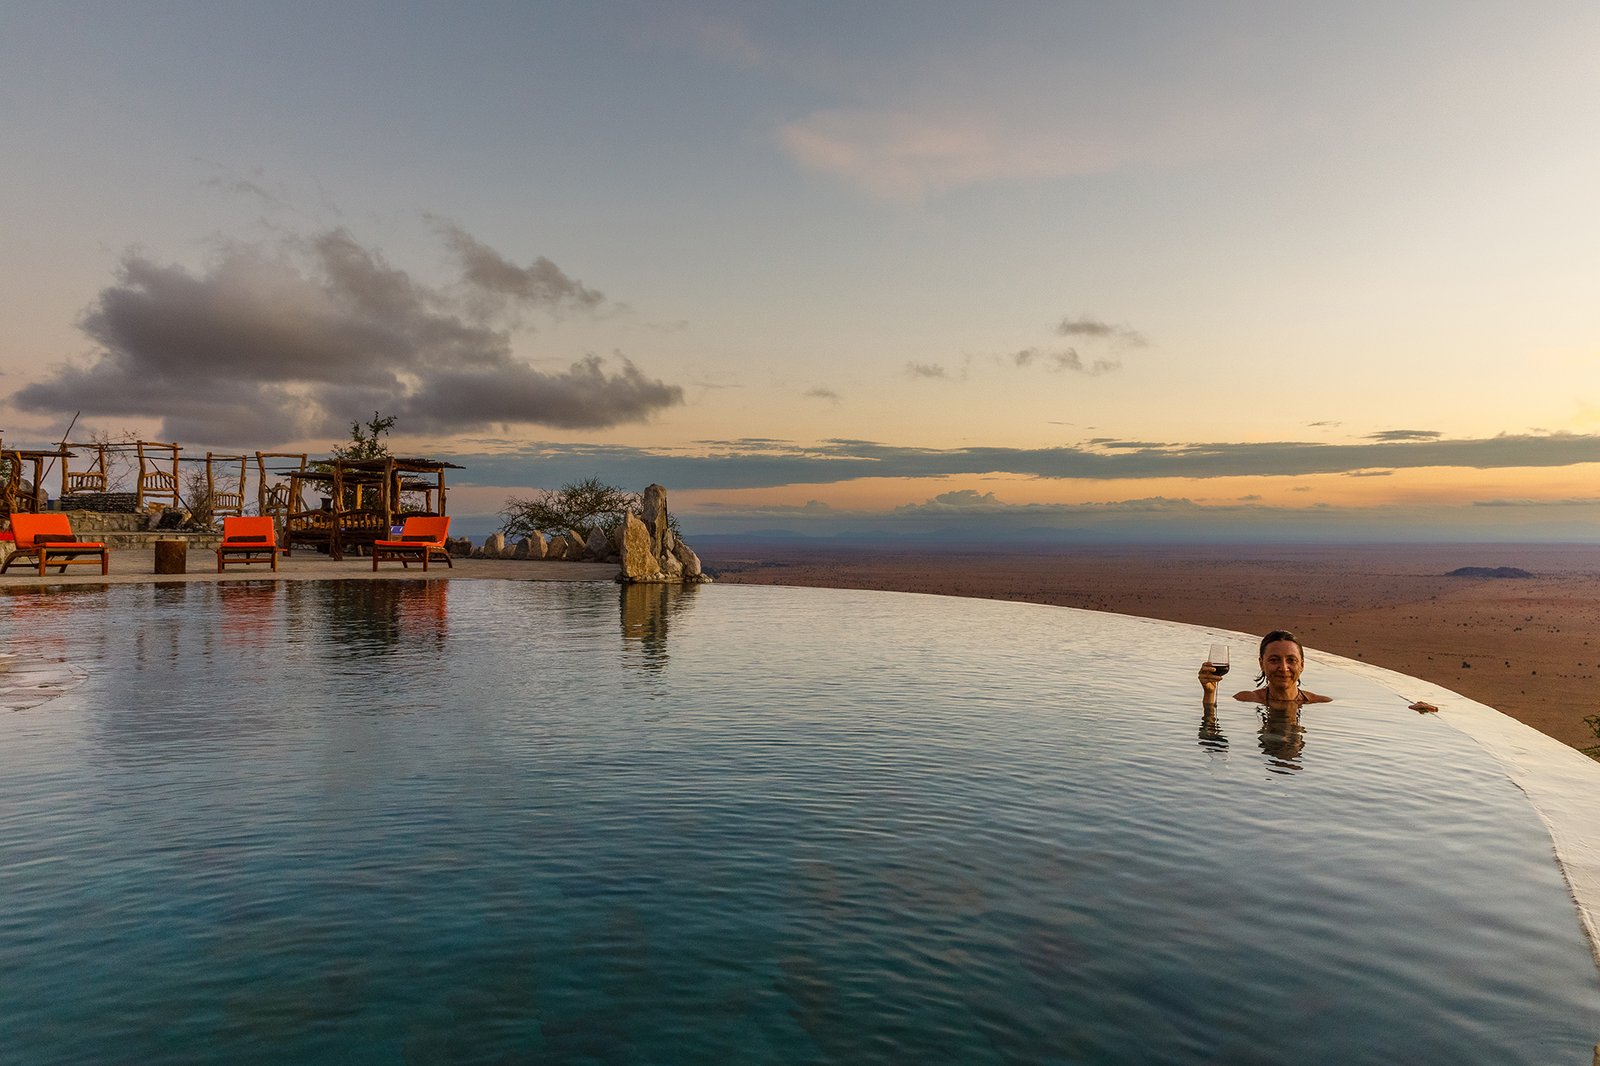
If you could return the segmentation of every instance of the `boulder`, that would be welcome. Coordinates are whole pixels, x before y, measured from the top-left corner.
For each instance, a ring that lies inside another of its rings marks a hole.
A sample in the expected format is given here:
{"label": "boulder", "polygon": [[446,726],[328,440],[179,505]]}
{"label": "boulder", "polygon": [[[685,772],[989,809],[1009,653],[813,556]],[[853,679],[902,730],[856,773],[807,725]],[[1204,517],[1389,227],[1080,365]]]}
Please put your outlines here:
{"label": "boulder", "polygon": [[644,491],[641,497],[641,519],[650,537],[651,552],[652,556],[659,556],[663,547],[663,535],[667,529],[666,491],[660,484],[651,484]]}
{"label": "boulder", "polygon": [[565,534],[567,542],[567,558],[573,560],[583,559],[587,553],[587,537],[577,530],[569,529]]}
{"label": "boulder", "polygon": [[630,513],[624,518],[619,580],[625,582],[659,582],[664,580],[655,552],[651,549],[651,537],[648,529],[640,518]]}
{"label": "boulder", "polygon": [[530,558],[531,548],[531,542],[525,537],[518,540],[511,549],[509,557],[515,560],[526,560]]}
{"label": "boulder", "polygon": [[658,559],[658,565],[663,575],[667,580],[676,582],[682,580],[684,575],[682,563],[670,552],[663,552]]}
{"label": "boulder", "polygon": [[496,559],[507,557],[506,544],[506,539],[503,533],[495,532],[486,538],[483,548],[483,556],[487,558]]}
{"label": "boulder", "polygon": [[557,533],[551,537],[548,543],[545,558],[551,560],[562,560],[568,558],[568,548],[566,536]]}
{"label": "boulder", "polygon": [[548,543],[542,532],[533,531],[527,539],[529,544],[529,553],[528,558],[538,560],[546,558],[548,551]]}
{"label": "boulder", "polygon": [[696,553],[686,544],[680,541],[676,541],[672,553],[674,557],[681,566],[683,575],[687,579],[698,581],[704,578],[702,563]]}
{"label": "boulder", "polygon": [[612,552],[610,539],[601,528],[597,527],[590,533],[586,543],[586,554],[591,558],[597,561],[603,561],[611,556]]}
{"label": "boulder", "polygon": [[446,538],[446,550],[452,557],[459,558],[470,557],[474,551],[469,538],[464,537]]}

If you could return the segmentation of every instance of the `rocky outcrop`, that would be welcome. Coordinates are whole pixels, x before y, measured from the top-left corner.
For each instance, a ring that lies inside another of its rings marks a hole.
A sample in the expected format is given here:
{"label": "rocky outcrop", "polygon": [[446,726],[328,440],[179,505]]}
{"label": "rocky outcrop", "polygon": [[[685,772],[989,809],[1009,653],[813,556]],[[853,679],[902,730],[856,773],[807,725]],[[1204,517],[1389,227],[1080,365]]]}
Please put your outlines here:
{"label": "rocky outcrop", "polygon": [[641,496],[641,519],[650,536],[652,554],[659,557],[663,549],[663,536],[668,533],[668,518],[666,504],[666,491],[663,486],[653,483],[646,488]]}
{"label": "rocky outcrop", "polygon": [[711,580],[704,572],[698,556],[672,533],[666,503],[666,489],[653,483],[641,495],[641,515],[628,514],[621,529],[619,583],[703,583]]}
{"label": "rocky outcrop", "polygon": [[619,580],[628,583],[659,582],[666,580],[657,558],[652,549],[650,533],[642,520],[630,513],[624,518]]}
{"label": "rocky outcrop", "polygon": [[682,567],[682,572],[685,580],[700,581],[709,579],[705,577],[700,558],[687,544],[675,540],[672,551],[674,557]]}

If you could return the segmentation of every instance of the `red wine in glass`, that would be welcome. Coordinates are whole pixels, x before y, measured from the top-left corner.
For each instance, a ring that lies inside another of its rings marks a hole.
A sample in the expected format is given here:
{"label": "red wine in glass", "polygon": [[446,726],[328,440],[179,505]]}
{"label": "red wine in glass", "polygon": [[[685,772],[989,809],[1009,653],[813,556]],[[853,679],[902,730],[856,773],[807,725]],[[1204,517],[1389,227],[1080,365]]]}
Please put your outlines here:
{"label": "red wine in glass", "polygon": [[1227,674],[1230,668],[1229,646],[1225,644],[1212,644],[1209,651],[1208,660],[1211,664],[1213,672],[1219,677]]}

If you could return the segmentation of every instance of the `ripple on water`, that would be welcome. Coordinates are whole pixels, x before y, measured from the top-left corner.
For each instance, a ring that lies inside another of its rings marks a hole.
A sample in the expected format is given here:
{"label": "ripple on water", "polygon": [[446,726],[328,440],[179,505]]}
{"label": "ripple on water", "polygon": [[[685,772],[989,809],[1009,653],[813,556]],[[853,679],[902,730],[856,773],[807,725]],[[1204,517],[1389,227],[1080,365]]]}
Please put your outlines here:
{"label": "ripple on water", "polygon": [[0,801],[11,814],[0,848],[0,983],[8,1043],[23,1061],[604,1061],[940,1062],[1582,1062],[1600,1029],[1600,985],[1539,820],[1490,759],[1440,720],[1403,713],[1371,680],[1312,665],[1339,703],[1308,709],[1292,729],[1233,703],[1203,723],[1190,672],[1208,639],[1185,627],[1049,608],[907,596],[777,589],[621,590],[601,584],[259,583],[89,590],[36,603],[17,595],[0,631],[23,656],[81,655],[76,689],[0,720]]}

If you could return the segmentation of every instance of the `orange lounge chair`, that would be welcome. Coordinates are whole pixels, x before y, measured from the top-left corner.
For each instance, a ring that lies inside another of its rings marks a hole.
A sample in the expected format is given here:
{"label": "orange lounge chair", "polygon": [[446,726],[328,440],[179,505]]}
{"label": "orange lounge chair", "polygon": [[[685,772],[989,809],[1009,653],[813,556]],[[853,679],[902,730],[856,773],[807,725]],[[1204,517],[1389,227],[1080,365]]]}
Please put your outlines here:
{"label": "orange lounge chair", "polygon": [[16,544],[15,552],[0,566],[0,574],[27,556],[37,560],[39,576],[44,578],[48,566],[59,566],[58,573],[64,574],[68,565],[99,563],[102,575],[109,574],[109,550],[104,543],[78,541],[72,532],[68,515],[60,512],[15,513],[10,517]]}
{"label": "orange lounge chair", "polygon": [[236,564],[269,563],[273,572],[277,572],[279,549],[274,521],[271,516],[260,517],[228,516],[224,518],[223,538],[216,550],[218,573],[223,573],[226,563],[231,562]]}
{"label": "orange lounge chair", "polygon": [[445,545],[450,519],[446,517],[425,517],[413,516],[405,519],[399,538],[374,541],[372,554],[373,570],[377,571],[380,560],[386,558],[399,560],[408,570],[410,561],[421,561],[423,572],[427,571],[430,558],[436,555],[453,569],[453,565]]}

